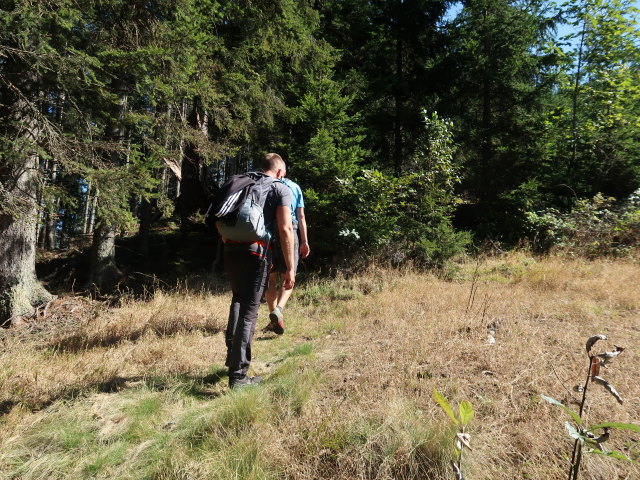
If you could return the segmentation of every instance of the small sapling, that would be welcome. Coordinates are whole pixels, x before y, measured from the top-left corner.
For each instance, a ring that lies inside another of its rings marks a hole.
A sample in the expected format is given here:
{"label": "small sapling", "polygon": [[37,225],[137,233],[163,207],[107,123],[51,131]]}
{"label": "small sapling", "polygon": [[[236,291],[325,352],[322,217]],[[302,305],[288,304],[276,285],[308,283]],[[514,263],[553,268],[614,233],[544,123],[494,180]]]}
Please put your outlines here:
{"label": "small sapling", "polygon": [[616,389],[600,375],[602,369],[606,369],[611,361],[623,352],[625,348],[614,345],[615,350],[597,354],[590,353],[593,347],[599,340],[607,340],[606,335],[598,334],[589,338],[586,343],[586,353],[588,357],[588,366],[586,379],[584,385],[576,387],[575,390],[582,393],[582,399],[579,405],[578,413],[574,412],[571,408],[548,396],[541,395],[542,399],[563,409],[572,418],[573,422],[567,420],[565,427],[569,435],[575,440],[569,470],[568,480],[577,480],[579,475],[582,457],[586,453],[592,453],[620,459],[632,462],[627,456],[617,451],[607,451],[602,445],[610,439],[612,429],[625,430],[640,432],[640,425],[615,422],[606,422],[588,427],[584,424],[585,417],[584,412],[589,384],[595,383],[601,386],[613,396],[619,404],[623,404],[623,399]]}
{"label": "small sapling", "polygon": [[471,438],[469,434],[465,432],[467,424],[473,419],[474,411],[470,402],[464,401],[459,404],[457,415],[454,411],[447,399],[436,390],[434,388],[434,398],[446,414],[457,427],[457,431],[455,439],[455,447],[456,459],[451,461],[452,466],[456,480],[464,480],[462,469],[462,453],[465,448],[471,450],[470,442]]}

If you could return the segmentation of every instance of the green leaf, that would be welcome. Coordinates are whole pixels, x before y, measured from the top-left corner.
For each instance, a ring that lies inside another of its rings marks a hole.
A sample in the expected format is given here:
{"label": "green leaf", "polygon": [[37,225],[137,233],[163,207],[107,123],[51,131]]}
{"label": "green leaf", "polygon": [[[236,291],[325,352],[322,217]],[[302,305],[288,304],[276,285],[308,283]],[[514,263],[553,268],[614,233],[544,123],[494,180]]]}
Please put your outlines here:
{"label": "green leaf", "polygon": [[609,428],[613,428],[621,430],[627,430],[636,432],[640,433],[640,425],[628,423],[610,422],[605,422],[591,427],[590,426],[589,431],[592,431],[598,429],[607,427]]}
{"label": "green leaf", "polygon": [[434,398],[444,411],[451,419],[458,426],[458,421],[455,417],[455,415],[451,406],[445,397],[439,393],[435,388],[434,391]]}
{"label": "green leaf", "polygon": [[540,395],[541,399],[542,399],[553,405],[559,406],[571,416],[578,425],[582,424],[582,420],[579,415],[569,408],[560,402],[550,397],[544,395]]}
{"label": "green leaf", "polygon": [[459,406],[459,412],[460,422],[463,426],[467,424],[471,421],[474,416],[474,411],[472,406],[470,402],[466,401],[462,401]]}
{"label": "green leaf", "polygon": [[609,451],[605,452],[595,448],[590,451],[590,453],[594,453],[596,454],[614,458],[622,460],[627,461],[636,465],[640,465],[640,464],[622,453],[618,451]]}
{"label": "green leaf", "polygon": [[584,440],[583,436],[581,434],[569,421],[565,422],[565,427],[571,437],[578,440]]}

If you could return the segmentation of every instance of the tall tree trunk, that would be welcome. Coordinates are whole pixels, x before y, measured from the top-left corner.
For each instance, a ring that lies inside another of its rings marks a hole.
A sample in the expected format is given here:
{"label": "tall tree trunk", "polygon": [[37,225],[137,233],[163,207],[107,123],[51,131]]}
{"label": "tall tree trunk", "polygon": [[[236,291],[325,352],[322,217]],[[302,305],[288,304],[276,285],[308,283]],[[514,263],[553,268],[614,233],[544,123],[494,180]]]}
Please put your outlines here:
{"label": "tall tree trunk", "polygon": [[45,248],[48,250],[52,250],[56,249],[57,228],[56,230],[58,215],[58,211],[60,199],[56,197],[53,202],[53,206],[47,213],[46,223],[45,244]]}
{"label": "tall tree trunk", "polygon": [[15,74],[7,77],[16,79],[16,84],[8,85],[0,85],[0,95],[3,100],[0,106],[0,116],[3,120],[0,126],[0,136],[14,140],[0,146],[10,152],[0,166],[0,183],[3,191],[3,200],[0,206],[0,323],[12,322],[23,316],[33,313],[34,308],[49,301],[52,297],[38,281],[36,277],[35,266],[36,238],[38,219],[38,209],[36,181],[39,170],[38,157],[36,146],[40,136],[40,130],[35,112],[37,112],[37,77],[23,64],[10,59],[5,62],[4,71],[11,70]]}
{"label": "tall tree trunk", "polygon": [[394,137],[394,168],[396,176],[402,175],[403,153],[403,140],[402,125],[404,116],[403,105],[403,91],[404,87],[403,82],[403,0],[397,0],[396,27],[396,72],[396,82],[394,94],[395,110]]}
{"label": "tall tree trunk", "polygon": [[84,236],[88,234],[89,221],[89,217],[91,212],[91,192],[92,184],[89,180],[87,187],[85,198],[83,213],[83,223],[82,232]]}
{"label": "tall tree trunk", "polygon": [[[120,273],[116,263],[115,252],[115,244],[116,226],[105,219],[101,219],[93,237],[89,284],[99,288],[111,288]],[[112,81],[111,87],[118,96],[118,102],[115,108],[112,122],[107,132],[107,137],[115,142],[123,143],[125,135],[123,123],[127,102],[127,94],[128,88],[127,83],[123,80],[117,78]],[[119,153],[113,151],[110,155],[110,163],[115,166],[120,164],[122,160]]]}
{"label": "tall tree trunk", "polygon": [[87,234],[94,234],[96,215],[97,217],[97,210],[99,191],[96,187],[95,193],[92,199],[90,214],[90,218],[89,225],[87,230]]}
{"label": "tall tree trunk", "polygon": [[483,47],[485,63],[483,75],[482,94],[483,103],[481,124],[483,137],[481,141],[481,160],[479,194],[480,200],[485,200],[493,195],[494,193],[491,187],[493,183],[491,175],[491,168],[493,152],[492,106],[492,92],[491,77],[492,73],[490,70],[492,55],[492,51],[489,21],[489,13],[485,8],[484,17],[486,29],[483,33]]}
{"label": "tall tree trunk", "polygon": [[[44,247],[48,250],[54,250],[56,247],[56,228],[60,199],[57,195],[51,200],[51,204],[47,208],[45,224],[45,236]],[[52,161],[51,170],[51,184],[54,185],[57,181],[59,173],[59,166],[56,161]]]}
{"label": "tall tree trunk", "polygon": [[141,255],[146,258],[149,253],[149,238],[151,222],[152,203],[147,199],[143,197],[138,211],[139,213],[140,224],[138,236],[138,250]]}
{"label": "tall tree trunk", "polygon": [[111,288],[122,274],[115,263],[115,228],[108,224],[101,222],[98,227],[94,232],[94,240],[91,255],[91,261],[90,284],[99,288]]}
{"label": "tall tree trunk", "polygon": [[578,113],[578,100],[580,87],[580,83],[583,64],[583,54],[584,42],[586,33],[588,13],[587,6],[585,6],[584,16],[580,38],[574,86],[572,94],[572,129],[571,136],[572,146],[571,155],[567,167],[567,182],[569,186],[573,186],[574,169],[576,164],[577,153],[578,135],[577,121]]}
{"label": "tall tree trunk", "polygon": [[[42,188],[38,188],[38,204],[36,244],[37,244],[38,248],[44,249],[46,244],[47,211],[47,208],[42,191]],[[41,160],[40,165],[42,171],[46,173],[49,169],[50,162],[46,160]]]}
{"label": "tall tree trunk", "polygon": [[[187,238],[191,225],[189,217],[204,207],[206,203],[206,196],[202,185],[203,161],[195,143],[187,142],[184,148],[184,156],[182,161],[181,170],[180,192],[176,202],[181,222],[182,241],[186,243]],[[193,108],[189,117],[189,122],[192,127],[200,131],[206,139],[208,131],[208,116],[206,111],[202,107],[200,100],[196,97],[194,100]]]}
{"label": "tall tree trunk", "polygon": [[[57,195],[50,199],[51,202],[47,209],[45,237],[45,248],[48,250],[54,250],[56,247],[56,242],[57,232],[56,228],[58,217],[60,202],[60,197]],[[66,96],[64,93],[59,93],[55,105],[55,116],[56,122],[61,128],[63,119]],[[50,161],[50,184],[54,185],[59,181],[61,166],[55,158]]]}

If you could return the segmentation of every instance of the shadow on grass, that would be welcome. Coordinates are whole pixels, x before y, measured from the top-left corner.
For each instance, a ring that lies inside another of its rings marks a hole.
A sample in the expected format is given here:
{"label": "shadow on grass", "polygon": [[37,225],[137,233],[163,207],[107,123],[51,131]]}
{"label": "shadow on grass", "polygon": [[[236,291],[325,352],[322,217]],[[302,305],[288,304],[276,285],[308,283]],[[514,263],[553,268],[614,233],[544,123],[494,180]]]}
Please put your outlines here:
{"label": "shadow on grass", "polygon": [[176,391],[183,395],[199,399],[210,399],[219,397],[225,392],[218,389],[218,384],[228,377],[226,369],[222,368],[214,368],[211,372],[203,376],[189,375],[169,375],[165,377],[153,376],[149,377],[141,376],[114,376],[104,381],[91,383],[81,387],[70,387],[59,391],[45,398],[35,399],[22,398],[8,399],[0,402],[0,416],[10,413],[14,407],[21,405],[34,412],[44,409],[60,400],[70,400],[93,393],[104,393],[113,394],[128,390],[144,388],[155,392],[168,391]]}
{"label": "shadow on grass", "polygon": [[87,338],[86,333],[82,332],[77,332],[65,337],[54,340],[43,347],[67,353],[74,353],[94,348],[98,348],[115,346],[127,341],[136,341],[146,334],[150,332],[154,333],[161,338],[173,336],[179,333],[188,333],[198,331],[213,335],[221,332],[225,329],[216,324],[195,325],[189,324],[188,319],[169,325],[152,325],[146,324],[135,330],[121,334],[105,333],[92,338]]}
{"label": "shadow on grass", "polygon": [[116,377],[99,385],[97,390],[103,393],[116,393],[124,389],[137,388],[143,387],[149,390],[158,392],[172,390],[184,395],[200,399],[204,399],[215,398],[221,395],[220,391],[211,389],[227,378],[228,378],[227,370],[223,368],[214,368],[212,372],[204,376],[184,375],[161,377]]}
{"label": "shadow on grass", "polygon": [[275,340],[279,337],[273,335],[265,334],[254,338],[255,341],[270,341]]}

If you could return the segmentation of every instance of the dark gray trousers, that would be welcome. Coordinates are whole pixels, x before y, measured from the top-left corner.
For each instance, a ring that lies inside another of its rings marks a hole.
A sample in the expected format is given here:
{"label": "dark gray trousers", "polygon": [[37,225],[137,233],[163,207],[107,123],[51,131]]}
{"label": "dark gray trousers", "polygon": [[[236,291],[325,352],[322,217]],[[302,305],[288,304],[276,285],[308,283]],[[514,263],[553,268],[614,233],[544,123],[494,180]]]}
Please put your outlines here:
{"label": "dark gray trousers", "polygon": [[229,369],[229,380],[237,380],[245,377],[249,368],[251,360],[251,345],[255,330],[260,302],[268,277],[268,263],[267,259],[250,252],[242,251],[224,251],[224,265],[226,274],[230,282],[233,293],[225,339],[227,348],[227,359],[226,364]]}

